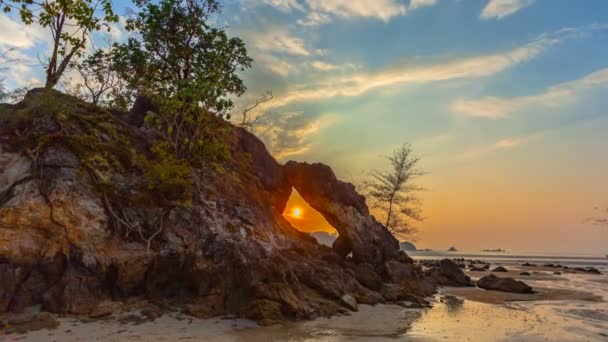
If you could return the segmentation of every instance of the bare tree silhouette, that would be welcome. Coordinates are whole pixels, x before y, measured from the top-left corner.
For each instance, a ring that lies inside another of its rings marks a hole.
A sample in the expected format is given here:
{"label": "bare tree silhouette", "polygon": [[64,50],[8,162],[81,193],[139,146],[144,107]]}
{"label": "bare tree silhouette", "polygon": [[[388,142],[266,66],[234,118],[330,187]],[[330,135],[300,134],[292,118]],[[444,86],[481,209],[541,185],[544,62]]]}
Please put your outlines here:
{"label": "bare tree silhouette", "polygon": [[420,158],[413,155],[412,147],[408,144],[404,144],[387,157],[391,165],[387,171],[372,170],[369,178],[364,184],[371,206],[381,213],[379,219],[383,220],[386,228],[399,238],[407,238],[414,241],[417,230],[413,225],[414,221],[422,221],[423,219],[420,207],[420,201],[416,193],[424,189],[414,184],[414,180],[425,173],[418,168]]}

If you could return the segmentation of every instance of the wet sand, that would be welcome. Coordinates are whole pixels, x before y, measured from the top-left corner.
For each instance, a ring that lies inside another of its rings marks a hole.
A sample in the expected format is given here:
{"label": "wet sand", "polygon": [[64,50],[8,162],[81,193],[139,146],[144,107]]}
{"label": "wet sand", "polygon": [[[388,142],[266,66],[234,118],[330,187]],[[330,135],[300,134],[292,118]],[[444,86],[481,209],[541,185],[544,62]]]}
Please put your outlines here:
{"label": "wet sand", "polygon": [[462,299],[492,304],[503,304],[514,301],[555,301],[559,300],[566,301],[579,301],[602,302],[602,297],[588,292],[572,290],[534,287],[536,293],[530,294],[513,293],[481,289],[476,287],[463,288],[452,287],[442,289],[442,292],[462,298]]}

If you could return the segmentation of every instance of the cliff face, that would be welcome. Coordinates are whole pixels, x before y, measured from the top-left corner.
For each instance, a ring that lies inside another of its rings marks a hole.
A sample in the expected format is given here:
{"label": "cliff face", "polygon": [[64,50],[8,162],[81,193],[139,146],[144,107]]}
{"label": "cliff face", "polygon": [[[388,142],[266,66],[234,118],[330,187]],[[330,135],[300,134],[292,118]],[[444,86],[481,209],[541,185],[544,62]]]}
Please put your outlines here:
{"label": "cliff face", "polygon": [[[0,107],[0,275],[0,312],[20,311],[29,306],[40,304],[46,311],[90,315],[102,301],[141,297],[200,316],[207,316],[230,313],[265,322],[284,319],[303,319],[338,313],[353,308],[347,294],[360,303],[376,303],[421,297],[433,293],[434,286],[399,248],[398,241],[370,216],[364,198],[357,194],[353,186],[337,180],[330,168],[321,164],[277,163],[257,138],[240,128],[228,127],[231,158],[220,166],[197,169],[192,185],[192,200],[186,205],[168,205],[144,199],[155,195],[141,186],[141,173],[124,160],[119,168],[108,166],[108,158],[102,160],[81,151],[89,147],[104,155],[109,152],[101,147],[86,146],[93,126],[96,137],[109,145],[127,138],[136,149],[145,149],[149,132],[102,110],[62,94],[31,92],[21,104]],[[294,229],[281,215],[291,192],[292,186],[339,231],[340,236],[332,248],[319,245],[315,239]],[[43,137],[44,144],[30,147],[21,140],[25,137]],[[100,178],[112,185],[114,200],[98,187]],[[76,124],[66,124],[65,116],[79,119]]]}

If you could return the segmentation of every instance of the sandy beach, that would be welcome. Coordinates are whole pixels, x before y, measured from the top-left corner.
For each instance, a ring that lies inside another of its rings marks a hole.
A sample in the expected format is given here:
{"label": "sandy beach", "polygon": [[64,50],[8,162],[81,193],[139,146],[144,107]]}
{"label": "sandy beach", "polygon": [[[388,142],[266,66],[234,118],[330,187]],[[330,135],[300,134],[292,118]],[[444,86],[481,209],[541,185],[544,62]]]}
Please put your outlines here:
{"label": "sandy beach", "polygon": [[[502,263],[509,272],[493,272],[498,276],[510,276],[524,281],[535,289],[535,294],[518,294],[485,290],[474,287],[444,287],[431,299],[432,309],[416,309],[395,305],[359,305],[359,311],[351,314],[317,319],[310,321],[278,324],[270,326],[259,326],[253,322],[234,318],[199,319],[180,313],[167,313],[157,318],[151,318],[141,311],[116,313],[100,319],[57,318],[58,326],[24,333],[14,333],[0,337],[4,341],[189,341],[369,341],[396,340],[431,341],[458,340],[479,341],[605,341],[608,337],[608,306],[605,300],[608,296],[608,274],[596,275],[573,271],[556,274],[554,268],[541,266],[533,267]],[[489,272],[467,272],[474,280]],[[520,275],[521,272],[529,272],[530,276]]]}

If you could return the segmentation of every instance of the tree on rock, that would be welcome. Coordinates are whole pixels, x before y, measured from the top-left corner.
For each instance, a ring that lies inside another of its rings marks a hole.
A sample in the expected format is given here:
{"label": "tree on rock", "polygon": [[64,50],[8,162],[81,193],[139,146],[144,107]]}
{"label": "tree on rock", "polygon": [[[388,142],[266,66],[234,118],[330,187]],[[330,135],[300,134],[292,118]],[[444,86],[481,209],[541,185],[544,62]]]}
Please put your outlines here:
{"label": "tree on rock", "polygon": [[127,21],[126,28],[135,34],[125,43],[116,45],[114,49],[114,63],[121,77],[125,79],[129,88],[141,95],[151,97],[157,106],[162,109],[157,113],[151,113],[146,119],[170,144],[176,155],[181,158],[190,158],[205,144],[204,137],[208,128],[209,114],[224,117],[228,117],[228,110],[234,105],[229,96],[240,96],[246,89],[237,73],[251,66],[252,60],[248,57],[244,42],[238,38],[229,38],[223,29],[211,26],[212,16],[220,13],[221,9],[219,3],[214,0],[134,0],[140,11]]}
{"label": "tree on rock", "polygon": [[386,228],[397,237],[407,237],[411,240],[417,229],[412,225],[412,221],[422,221],[419,198],[415,194],[423,189],[413,182],[418,177],[425,173],[418,168],[420,158],[413,155],[413,150],[409,144],[404,144],[395,150],[392,155],[387,157],[391,166],[385,171],[373,170],[365,184],[372,207],[378,210],[380,214],[379,219],[383,221]]}
{"label": "tree on rock", "polygon": [[27,26],[36,22],[43,27],[49,29],[52,37],[52,51],[46,65],[46,79],[45,88],[49,89],[54,87],[71,64],[74,59],[82,55],[91,32],[110,27],[107,25],[118,20],[112,9],[111,0],[58,0],[54,1],[46,0],[41,1],[27,0],[0,0],[0,5],[5,13],[17,10],[22,20]]}
{"label": "tree on rock", "polygon": [[124,87],[124,80],[119,76],[114,67],[112,57],[112,47],[111,45],[106,49],[98,49],[74,65],[75,70],[80,74],[82,81],[78,86],[77,91],[79,96],[96,105],[101,105],[115,109],[126,110],[128,109],[130,94]]}

